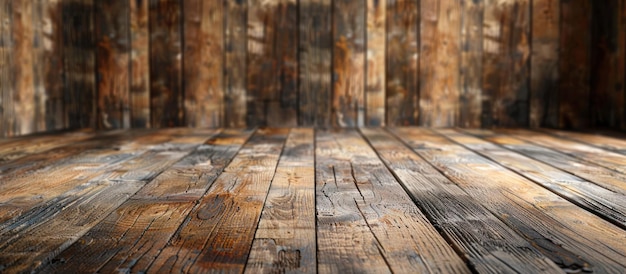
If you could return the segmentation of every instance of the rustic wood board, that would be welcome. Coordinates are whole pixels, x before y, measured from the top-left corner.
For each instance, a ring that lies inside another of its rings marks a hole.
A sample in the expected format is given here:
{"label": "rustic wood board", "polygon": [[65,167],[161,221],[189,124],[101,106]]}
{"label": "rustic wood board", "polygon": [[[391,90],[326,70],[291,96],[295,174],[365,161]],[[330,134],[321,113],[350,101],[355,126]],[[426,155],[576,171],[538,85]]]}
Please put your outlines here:
{"label": "rustic wood board", "polygon": [[[382,129],[360,129],[387,166],[400,181],[411,197],[438,230],[463,257],[467,258],[471,268],[478,273],[530,272],[541,272],[547,269],[554,269],[539,252],[534,246],[533,239],[526,239],[519,235],[480,204],[480,202],[468,195],[463,189],[456,185],[398,140]],[[572,255],[567,253],[562,249],[557,250],[554,255],[564,257],[560,260],[578,260],[575,258],[567,258]],[[497,238],[497,245],[493,240]]]}
{"label": "rustic wood board", "polygon": [[9,99],[13,108],[13,113],[7,113],[8,117],[9,135],[21,135],[31,133],[35,131],[35,91],[33,69],[35,65],[35,61],[32,54],[34,49],[33,44],[34,31],[33,26],[33,0],[12,0],[12,24],[13,68],[14,69],[11,81],[14,85],[13,96]]}
{"label": "rustic wood board", "polygon": [[354,130],[340,130],[335,132],[331,131],[321,131],[316,134],[316,186],[318,269],[321,273],[352,272],[390,272],[413,273],[427,272],[432,268],[444,273],[469,273],[470,271],[461,259],[437,232],[363,138]]}
{"label": "rustic wood board", "polygon": [[[588,212],[518,175],[426,129],[405,128],[391,130],[417,153],[424,158],[456,184],[481,203],[486,208],[519,234],[538,243],[537,248],[567,271],[622,272],[626,269],[626,246],[620,244],[626,235],[625,231]],[[558,261],[563,258],[554,253],[555,244],[572,255],[565,258],[580,258],[575,261]]]}
{"label": "rustic wood board", "polygon": [[83,132],[70,132],[72,133],[42,136],[38,138],[30,138],[12,141],[0,144],[0,165],[4,166],[9,162],[24,157],[37,154],[56,148],[76,143],[93,137],[96,134]]}
{"label": "rustic wood board", "polygon": [[211,270],[226,272],[240,272],[244,269],[266,197],[281,152],[288,133],[286,129],[260,129],[242,149],[238,155],[212,185],[196,207],[192,211],[189,216],[147,270],[149,272],[180,271],[197,272]]}
{"label": "rustic wood board", "polygon": [[483,41],[483,30],[484,4],[483,0],[463,0],[461,3],[461,31],[460,76],[459,80],[461,88],[460,92],[459,117],[458,126],[465,127],[481,127],[482,103]]}
{"label": "rustic wood board", "polygon": [[378,0],[366,0],[366,42],[367,48],[366,52],[365,95],[365,126],[384,126],[386,114],[386,45],[386,12],[387,2]]}
{"label": "rustic wood board", "polygon": [[299,5],[299,53],[298,57],[299,87],[299,95],[298,99],[299,105],[299,126],[313,126],[323,128],[331,126],[332,100],[331,67],[333,43],[332,37],[332,11],[331,0],[300,0]]}
{"label": "rustic wood board", "polygon": [[149,51],[150,103],[151,125],[156,128],[178,126],[182,126],[184,122],[184,111],[182,63],[182,55],[183,51],[182,44],[182,9],[180,0],[149,0]]}
{"label": "rustic wood board", "polygon": [[539,130],[544,133],[551,134],[556,136],[565,138],[571,140],[581,142],[592,146],[611,151],[623,154],[626,154],[626,136],[620,134],[615,136],[605,135],[601,133],[588,133],[568,131],[561,130],[545,129]]}
{"label": "rustic wood board", "polygon": [[0,17],[4,21],[0,25],[0,106],[3,110],[0,116],[0,136],[4,137],[8,135],[7,133],[9,126],[8,120],[11,114],[10,104],[12,100],[13,86],[12,81],[13,77],[12,60],[13,55],[12,50],[11,24],[12,19],[11,12],[11,0],[0,0]]}
{"label": "rustic wood board", "polygon": [[458,0],[422,0],[420,4],[420,43],[420,55],[419,82],[420,87],[419,116],[419,125],[439,127],[456,125],[459,119],[459,107],[460,85],[459,78],[461,43],[461,23],[460,16],[461,6]]}
{"label": "rustic wood board", "polygon": [[149,30],[149,1],[143,0],[131,0],[129,7],[130,40],[131,45],[130,64],[130,94],[131,116],[131,126],[134,128],[143,128],[150,127],[150,91],[149,87],[150,83],[150,65],[149,44],[150,39]]}
{"label": "rustic wood board", "polygon": [[246,127],[246,107],[247,43],[247,1],[240,1],[225,1],[225,48],[224,111],[224,125],[227,127]]}
{"label": "rustic wood board", "polygon": [[419,112],[419,71],[420,13],[418,0],[399,0],[395,1],[387,1],[387,5],[386,10],[387,14],[386,41],[386,82],[385,88],[386,96],[386,124],[390,126],[397,126],[416,125],[418,120]]}
{"label": "rustic wood board", "polygon": [[332,14],[333,51],[332,56],[333,81],[332,112],[331,121],[334,127],[355,127],[364,125],[365,105],[365,62],[367,50],[366,37],[366,0],[334,0]]}
{"label": "rustic wood board", "polygon": [[191,127],[222,127],[223,115],[223,98],[224,76],[223,72],[224,64],[224,5],[223,1],[182,0],[184,17],[183,36],[184,51],[183,56],[183,75],[185,99],[184,105],[185,111],[185,125]]}

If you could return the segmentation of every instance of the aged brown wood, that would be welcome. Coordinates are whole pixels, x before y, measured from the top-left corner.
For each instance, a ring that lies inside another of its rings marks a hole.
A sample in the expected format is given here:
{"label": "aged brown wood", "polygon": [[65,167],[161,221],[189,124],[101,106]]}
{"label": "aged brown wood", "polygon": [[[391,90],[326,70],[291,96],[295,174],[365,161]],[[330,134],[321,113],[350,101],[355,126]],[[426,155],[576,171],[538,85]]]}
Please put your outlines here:
{"label": "aged brown wood", "polygon": [[365,105],[365,60],[367,51],[366,36],[366,0],[334,0],[332,14],[333,49],[332,56],[333,81],[332,120],[332,125],[339,127],[355,127],[364,125]]}
{"label": "aged brown wood", "polygon": [[332,12],[331,0],[300,0],[299,5],[299,53],[298,57],[299,69],[299,95],[298,99],[299,107],[299,118],[298,125],[305,126],[327,127],[331,125],[332,101],[331,68],[333,43],[331,29],[332,31]]}
{"label": "aged brown wood", "polygon": [[371,272],[384,273],[388,272],[415,273],[428,272],[431,268],[443,273],[470,273],[469,269],[435,229],[406,193],[363,138],[354,130],[340,130],[336,132],[323,131],[316,133],[316,188],[318,263],[318,269],[320,273]]}
{"label": "aged brown wood", "polygon": [[247,1],[240,0],[234,1],[225,1],[225,19],[225,63],[224,112],[225,126],[230,127],[242,127],[246,126],[246,78],[247,68],[246,64],[247,56]]}
{"label": "aged brown wood", "polygon": [[182,126],[184,122],[184,111],[182,63],[182,8],[180,0],[149,0],[149,19],[150,43],[149,47],[150,65],[150,103],[151,125],[157,128],[163,127]]}
{"label": "aged brown wood", "polygon": [[130,64],[130,84],[131,126],[134,128],[141,128],[150,127],[150,91],[149,87],[150,83],[150,68],[149,43],[150,39],[149,30],[149,0],[130,0],[129,10],[130,38],[131,47]]}
{"label": "aged brown wood", "polygon": [[387,1],[387,5],[386,10],[387,14],[386,19],[387,24],[386,33],[386,78],[385,92],[386,94],[386,123],[390,126],[397,126],[416,125],[418,120],[419,112],[419,65],[420,13],[418,0],[399,0],[395,1]]}
{"label": "aged brown wood", "polygon": [[386,77],[386,9],[387,5],[384,1],[376,0],[366,0],[366,43],[367,49],[366,49],[365,104],[365,126],[384,126],[386,113]]}
{"label": "aged brown wood", "polygon": [[482,102],[482,86],[483,56],[483,28],[484,2],[481,0],[463,0],[461,3],[461,32],[460,79],[459,79],[461,87],[460,92],[459,117],[458,125],[464,127],[471,127],[475,128],[481,126]]}
{"label": "aged brown wood", "polygon": [[460,87],[459,76],[461,45],[460,35],[461,25],[460,15],[461,7],[460,2],[456,0],[421,0],[420,5],[421,19],[420,40],[420,56],[419,83],[420,87],[419,116],[419,125],[440,127],[456,125],[459,119],[459,103]]}
{"label": "aged brown wood", "polygon": [[13,64],[12,20],[12,0],[0,0],[0,18],[2,18],[2,22],[0,24],[0,106],[3,110],[0,114],[0,136],[7,136],[11,127],[10,124],[11,115],[13,114],[12,108],[13,94]]}
{"label": "aged brown wood", "polygon": [[559,37],[560,19],[560,0],[533,0],[532,5],[531,43],[530,96],[529,125],[534,128],[541,127],[557,127],[559,123],[559,107],[558,103],[559,73],[559,55],[560,41]]}
{"label": "aged brown wood", "polygon": [[14,84],[13,95],[11,102],[13,106],[13,113],[8,113],[10,131],[9,135],[20,135],[34,132],[35,128],[35,90],[33,72],[34,61],[32,53],[34,49],[33,44],[33,0],[12,0],[12,39],[14,67],[13,78],[9,80]]}
{"label": "aged brown wood", "polygon": [[[452,181],[459,186],[519,234],[536,243],[536,248],[568,271],[580,271],[580,270],[618,273],[626,270],[626,246],[620,243],[626,235],[625,231],[594,215],[495,163],[455,144],[441,136],[436,135],[425,129],[405,128],[391,130],[412,148]],[[559,246],[557,250],[562,248],[579,260],[573,262],[559,261],[560,257],[553,255],[555,246]]]}
{"label": "aged brown wood", "polygon": [[93,136],[93,133],[83,132],[71,132],[66,134],[57,134],[38,137],[13,140],[0,144],[0,166],[0,172],[6,168],[7,162],[34,154],[38,154],[56,148],[72,144],[89,138]]}
{"label": "aged brown wood", "polygon": [[[513,272],[528,273],[542,272],[547,268],[555,271],[554,267],[546,263],[545,259],[533,246],[533,242],[528,242],[490,212],[479,204],[481,203],[470,196],[410,149],[382,129],[360,129],[387,166],[401,182],[411,197],[428,218],[461,255],[467,258],[473,270],[482,273],[496,273]],[[562,261],[578,261],[578,259],[561,248],[557,248],[551,256],[555,257]],[[492,239],[498,239],[497,245]]]}
{"label": "aged brown wood", "polygon": [[223,115],[223,92],[224,84],[223,80],[224,56],[223,44],[224,32],[224,1],[183,0],[184,27],[183,78],[185,85],[185,97],[184,101],[185,115],[185,125],[192,127],[222,127]]}
{"label": "aged brown wood", "polygon": [[613,136],[609,135],[605,135],[601,133],[587,133],[568,131],[558,130],[542,129],[541,132],[542,132],[580,142],[596,147],[612,151],[623,154],[626,154],[626,140],[625,136],[619,133]]}

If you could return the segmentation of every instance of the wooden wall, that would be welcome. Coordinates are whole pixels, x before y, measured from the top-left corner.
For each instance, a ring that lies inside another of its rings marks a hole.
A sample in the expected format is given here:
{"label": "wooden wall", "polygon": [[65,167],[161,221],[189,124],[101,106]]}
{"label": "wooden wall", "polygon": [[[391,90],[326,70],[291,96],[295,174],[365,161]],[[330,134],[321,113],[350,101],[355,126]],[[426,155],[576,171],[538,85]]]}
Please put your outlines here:
{"label": "wooden wall", "polygon": [[113,128],[190,126],[195,127],[292,126],[339,127],[420,125],[424,126],[501,127],[549,127],[572,128],[604,127],[626,129],[625,94],[626,0],[210,0],[0,0],[0,135],[9,136],[59,129],[87,127],[107,129]]}

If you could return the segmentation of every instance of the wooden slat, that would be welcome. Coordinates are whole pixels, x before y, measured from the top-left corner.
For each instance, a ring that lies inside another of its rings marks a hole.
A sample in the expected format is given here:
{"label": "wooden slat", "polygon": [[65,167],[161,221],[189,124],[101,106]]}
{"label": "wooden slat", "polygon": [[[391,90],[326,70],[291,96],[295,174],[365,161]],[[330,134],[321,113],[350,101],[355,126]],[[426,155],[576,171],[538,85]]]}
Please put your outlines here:
{"label": "wooden slat", "polygon": [[35,94],[33,72],[34,61],[32,53],[34,48],[33,45],[33,0],[12,0],[12,35],[13,57],[14,61],[13,66],[14,72],[11,81],[14,85],[14,95],[10,98],[14,113],[7,113],[9,116],[9,135],[20,135],[34,132],[35,128],[35,115],[34,102]]}
{"label": "wooden slat", "polygon": [[246,63],[247,55],[247,1],[225,1],[226,20],[225,25],[225,77],[224,112],[225,126],[230,127],[242,127],[246,126],[246,79],[247,67]]}
{"label": "wooden slat", "polygon": [[314,129],[292,129],[286,143],[274,176],[261,216],[246,266],[245,271],[249,273],[281,273],[286,272],[309,273],[317,273],[315,211],[315,198]]}
{"label": "wooden slat", "polygon": [[242,272],[246,263],[262,209],[288,130],[278,129],[260,129],[242,149],[238,155],[213,184],[209,190],[166,246],[147,270],[147,272],[198,272],[211,270],[225,272]]}
{"label": "wooden slat", "polygon": [[[526,239],[519,235],[485,208],[481,206],[480,202],[468,195],[463,189],[456,185],[407,147],[382,129],[361,129],[361,130],[383,161],[400,181],[411,197],[434,225],[463,257],[467,258],[473,270],[479,273],[502,273],[506,272],[535,273],[544,271],[548,269],[555,270],[555,266],[546,262],[546,257],[542,256],[534,246],[533,239]],[[553,244],[553,253],[545,255],[554,261],[573,262],[580,262],[574,255]],[[492,239],[498,239],[497,245]]]}
{"label": "wooden slat", "polygon": [[13,141],[4,143],[0,145],[0,165],[4,166],[0,170],[6,166],[7,162],[30,155],[36,154],[56,148],[82,141],[94,136],[94,133],[78,132],[70,132],[72,133],[63,134],[42,136],[38,138],[32,138],[20,139]]}
{"label": "wooden slat", "polygon": [[156,128],[163,127],[182,126],[184,120],[182,70],[182,9],[180,0],[149,0],[149,20],[150,42],[149,49],[150,62],[149,66],[150,88],[150,103],[151,125]]}
{"label": "wooden slat", "polygon": [[332,15],[333,48],[332,57],[333,80],[332,125],[340,127],[355,127],[364,125],[365,105],[365,75],[366,39],[365,35],[366,27],[366,0],[334,0]]}
{"label": "wooden slat", "polygon": [[345,130],[336,132],[324,131],[316,133],[316,188],[318,263],[319,273],[377,272],[422,273],[435,269],[443,273],[469,273],[470,271],[461,259],[439,234],[410,198],[362,137],[354,130]]}
{"label": "wooden slat", "polygon": [[376,0],[367,0],[366,15],[366,42],[367,48],[366,63],[365,108],[365,126],[385,126],[386,104],[386,14],[386,9],[387,5],[384,1]]}
{"label": "wooden slat", "polygon": [[0,17],[4,21],[0,25],[0,107],[2,107],[2,111],[0,114],[0,136],[10,136],[12,125],[11,121],[13,118],[13,101],[14,87],[13,48],[12,25],[13,25],[12,6],[13,5],[11,0],[0,0]]}
{"label": "wooden slat", "polygon": [[[406,129],[394,129],[393,132],[452,181],[458,185],[519,234],[537,243],[536,247],[546,254],[553,254],[553,245],[558,245],[580,259],[576,262],[555,262],[569,271],[591,271],[619,273],[626,269],[626,247],[621,243],[626,235],[625,231],[588,212],[518,175],[484,158],[424,129],[408,128]],[[585,262],[580,266],[579,262]]]}
{"label": "wooden slat", "polygon": [[387,1],[386,32],[387,39],[386,54],[386,84],[385,88],[386,96],[386,123],[390,126],[397,126],[416,125],[418,120],[419,112],[419,36],[420,13],[418,0],[397,0],[395,1]]}
{"label": "wooden slat", "polygon": [[135,273],[145,271],[187,217],[194,206],[234,156],[250,135],[251,131],[235,130],[226,130],[210,139],[190,154],[159,175],[105,219],[67,249],[54,258],[51,264],[42,269],[41,272],[94,272],[106,273],[127,271]]}
{"label": "wooden slat", "polygon": [[130,40],[131,46],[130,64],[131,68],[130,83],[131,126],[134,128],[141,128],[150,127],[150,91],[149,87],[150,83],[149,68],[150,59],[149,52],[149,1],[143,0],[131,0],[129,7]]}
{"label": "wooden slat", "polygon": [[299,5],[299,57],[299,99],[299,126],[306,126],[327,127],[331,125],[331,120],[330,116],[332,112],[331,105],[332,96],[331,73],[332,51],[332,36],[331,29],[332,12],[331,0],[300,0]]}
{"label": "wooden slat", "polygon": [[532,2],[531,46],[530,93],[530,101],[529,120],[531,127],[557,127],[559,122],[558,90],[559,84],[559,58],[560,38],[559,34],[560,22],[560,0],[536,0]]}
{"label": "wooden slat", "polygon": [[461,25],[460,14],[461,9],[460,2],[456,0],[422,0],[420,4],[420,27],[420,55],[419,82],[420,88],[419,115],[419,125],[439,127],[456,125],[459,119],[458,115],[460,90],[459,73],[460,64],[459,57],[461,51],[460,36]]}
{"label": "wooden slat", "polygon": [[612,151],[617,153],[626,154],[626,136],[621,134],[616,136],[604,135],[601,133],[585,133],[569,131],[557,130],[542,129],[541,132],[542,132],[565,138],[571,140],[580,142],[596,147]]}
{"label": "wooden slat", "polygon": [[[453,130],[437,130],[437,132],[487,158],[529,179],[573,203],[622,228],[626,228],[626,195],[622,193],[617,193],[564,171],[558,169],[540,161],[519,154],[475,137],[461,134]],[[514,146],[524,150],[526,145],[510,137],[503,136],[493,141],[497,144],[518,143]]]}
{"label": "wooden slat", "polygon": [[184,25],[183,29],[184,37],[183,69],[184,73],[183,78],[185,85],[185,125],[192,127],[218,127],[222,125],[223,115],[223,87],[224,49],[223,45],[224,31],[224,1],[183,0]]}
{"label": "wooden slat", "polygon": [[460,94],[459,117],[458,126],[465,127],[481,127],[482,102],[482,82],[483,60],[483,27],[484,5],[483,0],[463,0],[461,3],[461,33],[460,78]]}

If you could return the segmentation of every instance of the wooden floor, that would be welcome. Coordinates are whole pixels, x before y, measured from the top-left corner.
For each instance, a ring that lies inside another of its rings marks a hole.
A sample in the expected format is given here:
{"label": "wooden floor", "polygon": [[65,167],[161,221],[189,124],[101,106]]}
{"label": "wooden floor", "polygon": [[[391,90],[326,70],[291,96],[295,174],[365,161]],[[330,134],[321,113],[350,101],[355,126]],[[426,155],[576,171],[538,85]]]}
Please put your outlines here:
{"label": "wooden floor", "polygon": [[79,273],[150,273],[223,271],[258,273],[389,273],[554,273],[571,272],[626,273],[626,138],[547,130],[476,130],[411,128],[342,130],[293,129],[225,130],[174,129],[98,132],[72,132],[0,140],[0,272]]}

